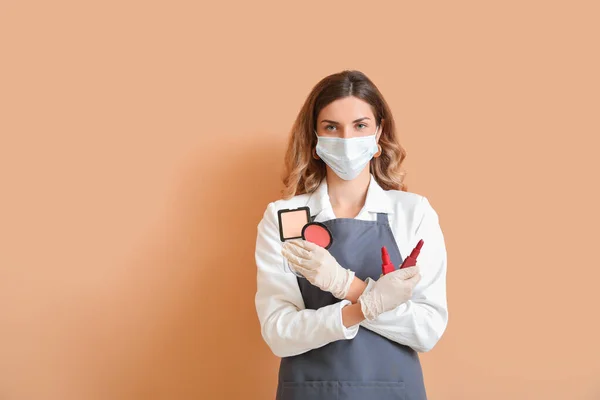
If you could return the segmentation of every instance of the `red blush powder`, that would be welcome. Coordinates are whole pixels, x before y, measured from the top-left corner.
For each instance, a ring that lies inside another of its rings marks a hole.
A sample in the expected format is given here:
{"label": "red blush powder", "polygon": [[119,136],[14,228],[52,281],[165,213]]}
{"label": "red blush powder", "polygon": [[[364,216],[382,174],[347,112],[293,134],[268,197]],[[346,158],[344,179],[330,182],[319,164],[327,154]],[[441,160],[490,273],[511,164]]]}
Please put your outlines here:
{"label": "red blush powder", "polygon": [[327,229],[319,225],[315,224],[310,224],[305,227],[304,233],[304,239],[308,241],[318,245],[325,248],[331,243],[331,237]]}

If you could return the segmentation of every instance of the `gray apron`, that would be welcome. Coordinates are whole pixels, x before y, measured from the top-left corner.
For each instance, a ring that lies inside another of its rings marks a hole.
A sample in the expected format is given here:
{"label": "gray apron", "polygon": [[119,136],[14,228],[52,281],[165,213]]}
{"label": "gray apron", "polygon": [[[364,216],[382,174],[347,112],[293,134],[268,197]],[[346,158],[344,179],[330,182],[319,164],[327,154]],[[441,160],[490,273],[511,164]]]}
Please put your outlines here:
{"label": "gray apron", "polygon": [[[323,346],[298,355],[282,358],[280,365],[276,400],[427,400],[420,360],[416,351],[409,347],[392,341],[361,326],[353,339],[335,341]],[[341,266],[353,270],[358,278],[364,280],[368,277],[377,280],[381,274],[381,247],[386,245],[392,262],[397,268],[403,261],[385,213],[378,213],[376,222],[349,218],[337,218],[322,222],[332,232],[333,242],[329,250]],[[317,309],[341,301],[328,292],[323,291],[310,283],[304,278],[297,278],[306,309]]]}

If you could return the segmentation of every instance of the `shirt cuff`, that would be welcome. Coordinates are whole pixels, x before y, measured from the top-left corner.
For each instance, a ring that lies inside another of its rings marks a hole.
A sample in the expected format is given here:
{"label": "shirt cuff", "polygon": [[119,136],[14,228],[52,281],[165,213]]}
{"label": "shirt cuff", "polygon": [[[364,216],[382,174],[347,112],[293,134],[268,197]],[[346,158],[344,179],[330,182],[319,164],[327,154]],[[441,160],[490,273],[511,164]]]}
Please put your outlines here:
{"label": "shirt cuff", "polygon": [[352,302],[348,300],[344,299],[337,304],[339,304],[338,319],[338,324],[341,328],[342,334],[342,339],[353,339],[357,334],[360,326],[360,322],[354,325],[347,328],[343,323],[342,315],[342,311],[343,307],[347,306],[352,304]]}

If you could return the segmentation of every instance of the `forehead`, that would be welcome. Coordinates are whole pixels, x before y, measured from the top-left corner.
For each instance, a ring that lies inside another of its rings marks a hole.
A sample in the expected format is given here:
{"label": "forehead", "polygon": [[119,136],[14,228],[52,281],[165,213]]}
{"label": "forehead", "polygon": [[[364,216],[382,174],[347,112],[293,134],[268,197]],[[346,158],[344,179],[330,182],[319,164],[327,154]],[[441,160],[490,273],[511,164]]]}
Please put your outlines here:
{"label": "forehead", "polygon": [[329,104],[321,110],[318,116],[318,120],[327,119],[343,122],[348,122],[361,117],[368,117],[372,119],[374,118],[373,112],[371,106],[366,102],[353,96],[350,96],[338,99]]}

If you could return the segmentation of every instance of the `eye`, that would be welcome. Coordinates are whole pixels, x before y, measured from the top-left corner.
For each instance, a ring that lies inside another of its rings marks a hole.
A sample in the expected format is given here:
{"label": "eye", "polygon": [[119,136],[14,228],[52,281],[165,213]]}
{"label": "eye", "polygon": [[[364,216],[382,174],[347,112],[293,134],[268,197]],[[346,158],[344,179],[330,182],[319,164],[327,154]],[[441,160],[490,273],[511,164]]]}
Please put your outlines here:
{"label": "eye", "polygon": [[333,127],[334,128],[336,127],[332,125],[328,125],[324,128],[327,130],[330,130],[327,128]]}
{"label": "eye", "polygon": [[363,123],[359,123],[358,126],[362,125],[362,126],[366,127],[367,125]]}

